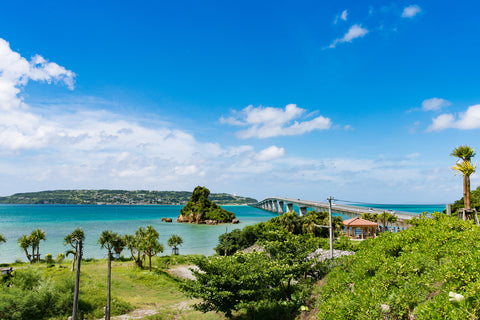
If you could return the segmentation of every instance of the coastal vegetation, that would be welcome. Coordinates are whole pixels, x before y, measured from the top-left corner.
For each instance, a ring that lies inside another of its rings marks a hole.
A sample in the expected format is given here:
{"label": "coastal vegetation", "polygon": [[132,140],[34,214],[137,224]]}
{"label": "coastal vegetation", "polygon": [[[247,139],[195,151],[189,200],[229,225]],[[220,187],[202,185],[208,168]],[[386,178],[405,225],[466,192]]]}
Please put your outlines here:
{"label": "coastal vegetation", "polygon": [[137,266],[141,268],[143,267],[146,256],[150,257],[149,258],[149,271],[153,270],[152,269],[152,257],[164,251],[164,246],[158,241],[159,237],[159,233],[153,228],[154,227],[150,225],[145,228],[139,227],[136,231],[134,235],[127,235],[123,236],[122,243],[124,247],[128,248],[131,254],[131,257]]}
{"label": "coastal vegetation", "polygon": [[73,272],[75,269],[75,265],[77,254],[78,247],[77,246],[79,242],[84,240],[85,236],[84,231],[80,228],[76,228],[73,232],[64,237],[64,245],[69,245],[73,248],[72,249],[67,251],[67,255],[72,254],[73,255],[71,271]]}
{"label": "coastal vegetation", "polygon": [[[328,229],[320,227],[328,224],[328,213],[313,211],[304,216],[299,216],[294,212],[285,213],[266,222],[246,227],[242,230],[237,229],[219,237],[219,245],[215,248],[219,256],[197,259],[195,262],[198,267],[194,272],[197,281],[189,280],[181,287],[190,297],[201,299],[193,308],[204,312],[211,311],[224,312],[227,318],[243,313],[250,319],[293,319],[300,309],[306,302],[316,281],[322,278],[332,266],[330,261],[318,260],[313,253],[320,247],[328,247]],[[340,237],[336,243],[337,248],[355,249],[350,240]],[[340,234],[342,223],[341,217],[335,217],[333,222],[337,235]]]}
{"label": "coastal vegetation", "polygon": [[[24,251],[29,262],[31,263],[40,261],[40,254],[39,250],[40,246],[40,241],[46,241],[46,236],[45,232],[41,229],[34,229],[30,235],[24,235],[17,240],[18,244]],[[31,247],[31,253],[27,250]]]}
{"label": "coastal vegetation", "polygon": [[[47,191],[23,193],[19,193],[5,197],[0,197],[0,203],[9,204],[99,204],[122,205],[185,205],[192,195],[192,192],[184,191],[157,191],[139,190],[135,191],[119,190],[56,190],[54,191]],[[257,202],[256,199],[221,193],[211,193],[210,200],[220,205],[243,205]]]}
{"label": "coastal vegetation", "polygon": [[[272,239],[273,232],[277,232],[277,235],[284,233],[286,231],[294,235],[306,234],[310,234],[316,237],[327,238],[329,234],[327,228],[317,227],[328,225],[328,213],[315,211],[310,211],[306,216],[300,216],[293,212],[288,212],[273,218],[266,222],[262,222],[254,225],[246,226],[241,230],[235,229],[228,233],[220,235],[219,239],[219,243],[215,249],[218,255],[233,255],[238,251],[243,250],[255,244]],[[333,217],[332,225],[334,226],[336,235],[340,235],[340,230],[343,228],[342,217]],[[281,240],[280,235],[278,239]]]}
{"label": "coastal vegetation", "polygon": [[216,223],[232,222],[235,218],[235,214],[222,208],[214,202],[208,199],[210,192],[206,187],[197,186],[194,190],[190,199],[187,204],[183,207],[179,216],[176,222],[201,223],[206,223],[206,221],[212,221]]}
{"label": "coastal vegetation", "polygon": [[[125,314],[135,309],[146,310],[145,319],[182,319],[186,320],[201,319],[224,319],[223,316],[212,313],[205,314],[189,309],[185,309],[182,305],[188,305],[188,300],[179,288],[181,280],[167,273],[168,267],[190,264],[198,256],[164,256],[154,258],[152,262],[153,266],[152,272],[132,266],[131,260],[121,258],[112,262],[112,279],[111,316]],[[72,307],[74,282],[74,273],[70,272],[70,261],[66,260],[53,266],[42,262],[31,265],[26,264],[14,265],[13,277],[4,278],[0,282],[0,319],[9,320],[56,320],[65,319],[72,314]],[[97,260],[87,259],[82,261],[81,280],[81,287],[79,299],[79,308],[85,319],[95,319],[104,318],[103,308],[106,304],[106,284],[107,264],[105,259]],[[149,316],[154,311],[159,314]]]}
{"label": "coastal vegetation", "polygon": [[380,223],[382,225],[382,229],[384,230],[388,230],[388,226],[394,224],[398,219],[396,215],[391,213],[387,211],[384,212],[380,214],[368,212],[369,213],[363,213],[361,216],[362,219],[368,220],[374,222]]}
{"label": "coastal vegetation", "polygon": [[178,255],[179,253],[178,245],[179,246],[183,244],[183,240],[179,235],[173,234],[175,235],[171,235],[167,241],[167,245],[172,248],[172,254]]}
{"label": "coastal vegetation", "polygon": [[[143,317],[145,319],[244,319],[392,319],[476,319],[480,317],[480,228],[471,221],[462,221],[444,214],[435,213],[431,218],[423,215],[410,221],[412,228],[396,233],[384,232],[377,238],[356,242],[342,236],[342,224],[340,218],[334,219],[336,239],[334,249],[356,251],[355,255],[338,258],[333,262],[324,255],[315,255],[319,250],[328,248],[327,229],[320,226],[327,224],[328,215],[321,212],[312,211],[304,216],[288,213],[258,224],[235,230],[219,237],[218,254],[212,257],[171,255],[158,257],[152,254],[148,269],[143,267],[146,256],[146,234],[150,233],[155,240],[155,231],[148,232],[149,227],[141,228],[133,235],[121,236],[105,230],[98,243],[108,250],[108,259],[98,261],[83,259],[82,264],[79,308],[87,319],[101,318],[110,292],[110,316],[122,314],[138,308],[153,308],[160,314]],[[0,283],[0,319],[63,319],[70,315],[73,297],[74,275],[70,270],[70,263],[62,254],[55,259],[46,255],[45,260],[15,269],[13,277],[5,277]],[[197,280],[182,280],[169,275],[167,271],[177,264],[195,264],[199,269],[192,269]],[[123,247],[133,251],[132,258],[113,259],[113,252],[120,252]],[[177,306],[187,304],[193,301],[195,310]]]}
{"label": "coastal vegetation", "polygon": [[479,319],[480,312],[480,229],[470,221],[462,221],[444,214],[435,213],[431,219],[422,216],[411,221],[414,227],[399,233],[384,233],[377,238],[363,241],[355,255],[342,258],[337,267],[332,270],[320,284],[314,296],[316,300],[313,305],[318,319]]}

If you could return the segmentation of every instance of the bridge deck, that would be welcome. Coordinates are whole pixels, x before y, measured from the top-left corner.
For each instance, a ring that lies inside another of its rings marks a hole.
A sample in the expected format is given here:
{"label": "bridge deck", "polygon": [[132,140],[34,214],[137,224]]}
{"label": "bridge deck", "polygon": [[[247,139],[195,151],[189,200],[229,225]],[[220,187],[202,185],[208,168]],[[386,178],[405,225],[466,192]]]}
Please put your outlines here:
{"label": "bridge deck", "polygon": [[[323,202],[277,197],[271,197],[263,200],[251,206],[274,212],[282,213],[286,211],[288,212],[293,210],[293,205],[298,206],[301,215],[306,214],[308,208],[319,211],[328,211],[329,206],[329,202]],[[373,213],[380,214],[387,211],[383,209],[362,207],[359,206],[347,205],[332,204],[332,212],[344,215],[352,218],[360,216],[364,213]],[[396,216],[397,216],[397,222],[393,225],[400,227],[406,227],[408,226],[405,221],[417,215],[416,213],[402,212],[398,212],[388,211]]]}

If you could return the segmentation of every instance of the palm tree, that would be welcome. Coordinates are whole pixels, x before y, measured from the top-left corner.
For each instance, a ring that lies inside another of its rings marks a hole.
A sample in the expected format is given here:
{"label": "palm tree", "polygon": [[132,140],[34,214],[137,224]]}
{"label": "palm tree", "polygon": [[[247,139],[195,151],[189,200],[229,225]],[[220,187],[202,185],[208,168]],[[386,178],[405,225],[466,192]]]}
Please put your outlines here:
{"label": "palm tree", "polygon": [[470,207],[470,175],[475,172],[476,165],[472,166],[470,161],[475,155],[474,149],[468,146],[462,144],[462,146],[455,148],[450,155],[458,158],[463,162],[457,162],[457,164],[451,168],[458,172],[456,173],[460,173],[464,176],[463,184],[463,188],[464,208],[469,211]]}
{"label": "palm tree", "polygon": [[152,256],[153,256],[164,251],[164,246],[158,242],[159,234],[151,225],[147,226],[147,227],[145,231],[145,236],[142,241],[141,247],[145,255],[146,254],[149,258],[149,271],[151,271],[151,260]]}
{"label": "palm tree", "polygon": [[80,240],[83,241],[85,238],[84,231],[80,228],[76,228],[73,232],[64,237],[64,245],[66,245],[70,244],[73,249],[68,251],[67,254],[72,253],[73,255],[72,265],[71,269],[72,273],[75,269],[75,264],[77,253],[77,245]]}
{"label": "palm tree", "polygon": [[102,248],[106,248],[108,251],[108,260],[107,283],[107,303],[105,315],[105,320],[110,320],[110,316],[111,294],[111,264],[112,250],[117,248],[114,246],[118,245],[118,239],[122,237],[117,233],[108,230],[104,230],[98,240],[98,244],[100,244]]}
{"label": "palm tree", "polygon": [[124,236],[124,241],[126,246],[130,251],[132,258],[137,266],[141,268],[142,268],[141,251],[140,249],[139,251],[139,240],[136,236],[128,234]]}
{"label": "palm tree", "polygon": [[177,246],[183,244],[183,240],[179,235],[175,235],[175,234],[171,236],[170,237],[167,241],[167,245],[170,247],[172,247],[172,254],[178,255],[179,254]]}
{"label": "palm tree", "polygon": [[32,242],[29,236],[25,235],[23,235],[23,236],[19,238],[17,242],[21,248],[23,248],[25,252],[27,258],[30,263],[32,262],[32,258],[28,251],[28,249],[32,243]]}
{"label": "palm tree", "polygon": [[[45,232],[41,229],[36,229],[35,231],[34,229],[30,235],[30,238],[32,242],[32,255],[33,261],[40,261],[39,244],[41,240],[45,241],[46,240],[46,236]],[[34,248],[36,248],[36,255],[34,252]]]}
{"label": "palm tree", "polygon": [[471,164],[470,161],[464,161],[460,163],[458,163],[451,168],[458,172],[456,173],[461,173],[464,177],[464,208],[468,210],[469,208],[470,210],[470,175],[474,173],[476,169],[476,164],[474,165]]}

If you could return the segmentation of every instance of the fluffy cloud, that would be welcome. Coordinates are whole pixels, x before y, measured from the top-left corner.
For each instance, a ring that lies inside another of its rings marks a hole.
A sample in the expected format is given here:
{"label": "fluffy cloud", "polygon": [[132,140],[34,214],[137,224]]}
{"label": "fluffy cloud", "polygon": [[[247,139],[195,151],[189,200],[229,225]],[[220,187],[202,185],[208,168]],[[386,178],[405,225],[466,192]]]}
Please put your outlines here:
{"label": "fluffy cloud", "polygon": [[439,98],[430,98],[432,99],[427,99],[422,102],[422,110],[425,111],[437,111],[445,107],[447,107],[451,105],[450,101]]}
{"label": "fluffy cloud", "polygon": [[467,111],[460,114],[457,119],[453,114],[444,114],[440,115],[432,120],[432,124],[427,128],[427,131],[439,131],[451,128],[466,130],[476,129],[480,129],[480,104],[468,107]]}
{"label": "fluffy cloud", "polygon": [[401,17],[406,18],[412,18],[416,15],[421,12],[421,8],[417,5],[412,5],[405,7],[402,13]]}
{"label": "fluffy cloud", "polygon": [[340,20],[346,21],[347,20],[347,16],[348,14],[347,10],[345,10],[338,16],[336,16],[334,22],[335,24]]}
{"label": "fluffy cloud", "polygon": [[361,25],[356,24],[352,26],[351,26],[347,33],[341,38],[336,39],[330,44],[328,48],[335,48],[338,43],[350,42],[355,39],[358,38],[364,37],[368,32],[368,30],[367,29],[362,27]]}
{"label": "fluffy cloud", "polygon": [[220,122],[232,125],[241,126],[248,126],[249,128],[237,132],[237,136],[242,139],[251,138],[266,138],[280,136],[287,136],[298,135],[315,130],[325,130],[330,128],[332,124],[331,119],[319,116],[311,120],[301,122],[295,121],[305,113],[305,109],[299,108],[294,104],[288,104],[285,108],[261,107],[256,108],[251,105],[239,112],[234,111],[233,116],[226,118],[220,118]]}
{"label": "fluffy cloud", "polygon": [[285,151],[284,148],[279,148],[275,146],[271,146],[259,152],[257,156],[256,157],[257,160],[262,161],[270,161],[279,158],[283,157],[285,155]]}
{"label": "fluffy cloud", "polygon": [[[57,101],[54,109],[45,104],[32,108],[23,101],[21,90],[30,81],[40,81],[48,83],[62,83],[73,90],[75,73],[37,55],[29,61],[13,50],[5,40],[0,39],[0,133],[0,178],[12,181],[10,188],[19,188],[15,191],[30,190],[36,186],[41,189],[50,188],[97,187],[118,188],[143,188],[188,189],[210,177],[217,177],[220,170],[226,174],[215,179],[229,179],[241,168],[245,174],[260,173],[270,170],[271,166],[265,162],[284,156],[284,149],[274,146],[258,152],[251,146],[234,146],[224,148],[215,143],[200,142],[190,133],[174,128],[169,124],[149,120],[147,125],[142,124],[142,119],[135,119],[99,109],[106,102],[88,98],[84,101]],[[251,114],[248,121],[254,121],[257,116],[268,122],[270,115],[261,113]],[[287,119],[302,111],[290,107],[285,115]],[[16,183],[24,187],[15,187]]]}

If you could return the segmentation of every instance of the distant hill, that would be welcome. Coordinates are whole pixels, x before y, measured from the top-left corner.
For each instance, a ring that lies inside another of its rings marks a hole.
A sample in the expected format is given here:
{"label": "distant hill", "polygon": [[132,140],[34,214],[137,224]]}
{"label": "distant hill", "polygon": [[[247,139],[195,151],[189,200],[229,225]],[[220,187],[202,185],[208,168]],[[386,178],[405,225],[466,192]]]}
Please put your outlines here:
{"label": "distant hill", "polygon": [[[116,205],[185,205],[189,200],[193,192],[183,191],[157,191],[139,190],[135,191],[117,190],[55,190],[53,191],[46,191],[23,193],[19,193],[5,197],[0,197],[0,204],[96,204],[101,205],[105,204]],[[224,193],[214,193],[210,195],[209,199],[220,205],[243,205],[257,202],[257,200],[252,198],[232,195]]]}

